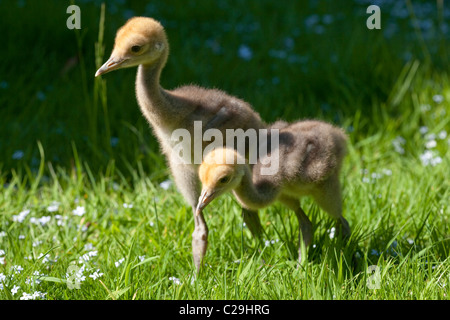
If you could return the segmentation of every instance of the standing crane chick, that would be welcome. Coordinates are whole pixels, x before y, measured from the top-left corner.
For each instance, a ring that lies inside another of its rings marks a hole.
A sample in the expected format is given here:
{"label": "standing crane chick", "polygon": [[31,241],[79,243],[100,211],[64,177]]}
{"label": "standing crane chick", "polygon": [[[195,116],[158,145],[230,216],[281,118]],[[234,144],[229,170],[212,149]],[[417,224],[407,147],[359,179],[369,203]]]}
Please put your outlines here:
{"label": "standing crane chick", "polygon": [[[134,17],[127,21],[125,25],[117,31],[114,48],[110,57],[97,71],[95,77],[120,68],[138,67],[136,82],[136,94],[138,103],[143,114],[150,124],[159,141],[162,151],[166,157],[177,187],[192,208],[194,213],[200,193],[201,186],[198,176],[198,169],[199,163],[180,163],[178,153],[173,152],[178,141],[172,141],[172,133],[177,129],[187,129],[192,140],[190,145],[194,146],[194,121],[202,121],[202,132],[210,128],[219,129],[225,137],[225,129],[240,128],[244,130],[250,128],[258,130],[266,126],[249,104],[237,98],[215,89],[206,89],[193,85],[180,87],[174,90],[166,90],[160,86],[160,76],[169,54],[169,45],[165,31],[161,24],[152,18],[144,17]],[[208,230],[203,215],[194,215],[195,227],[192,237],[192,242],[194,261],[198,271],[207,247]],[[257,219],[257,212],[243,209],[244,218]],[[209,144],[203,141],[201,151]]]}
{"label": "standing crane chick", "polygon": [[[301,234],[306,248],[312,240],[312,224],[300,206],[299,199],[303,196],[312,196],[319,206],[337,221],[339,228],[344,236],[350,236],[350,230],[348,222],[342,215],[342,205],[340,184],[338,176],[343,158],[346,153],[346,136],[341,130],[329,124],[319,121],[300,121],[289,125],[280,121],[274,126],[280,128],[279,135],[279,147],[271,149],[273,153],[278,153],[279,165],[278,170],[272,175],[261,175],[264,159],[259,159],[252,169],[234,149],[221,148],[215,149],[206,155],[199,169],[199,174],[203,187],[197,208],[199,214],[208,203],[228,191],[232,190],[239,203],[244,207],[251,210],[255,210],[266,207],[278,200],[295,212],[299,222],[300,236]],[[299,261],[301,261],[301,244],[299,250]]]}

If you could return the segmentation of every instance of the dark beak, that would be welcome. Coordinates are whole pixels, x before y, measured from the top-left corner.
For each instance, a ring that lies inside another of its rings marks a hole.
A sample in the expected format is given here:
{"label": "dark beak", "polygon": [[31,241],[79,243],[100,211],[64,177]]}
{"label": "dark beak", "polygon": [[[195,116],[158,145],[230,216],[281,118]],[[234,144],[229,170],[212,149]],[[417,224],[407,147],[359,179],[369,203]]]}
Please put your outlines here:
{"label": "dark beak", "polygon": [[198,203],[196,210],[196,215],[198,215],[203,209],[205,207],[215,198],[215,192],[210,192],[209,190],[205,189],[203,189],[201,194],[199,198]]}

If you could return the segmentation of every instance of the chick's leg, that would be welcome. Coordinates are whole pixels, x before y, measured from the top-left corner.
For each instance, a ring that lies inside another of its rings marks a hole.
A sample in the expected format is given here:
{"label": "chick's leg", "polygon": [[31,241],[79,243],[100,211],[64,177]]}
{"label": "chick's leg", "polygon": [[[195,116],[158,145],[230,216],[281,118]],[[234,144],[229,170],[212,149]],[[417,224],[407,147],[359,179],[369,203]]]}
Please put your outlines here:
{"label": "chick's leg", "polygon": [[351,234],[351,230],[348,221],[343,217],[342,212],[342,200],[341,189],[339,179],[337,175],[333,175],[320,186],[313,196],[318,205],[332,217],[336,220],[336,231],[340,234],[345,238],[349,237]]}
{"label": "chick's leg", "polygon": [[197,167],[193,165],[175,163],[175,161],[170,161],[171,168],[175,183],[178,189],[192,208],[195,226],[192,235],[192,248],[194,263],[198,273],[207,249],[208,228],[203,216],[203,212],[196,213],[196,208],[200,193],[200,189],[201,187],[197,171]]}
{"label": "chick's leg", "polygon": [[244,222],[249,229],[253,236],[254,237],[258,239],[261,239],[263,231],[258,213],[258,211],[254,211],[244,208],[242,208],[242,214]]}
{"label": "chick's leg", "polygon": [[302,254],[307,254],[302,251],[302,241],[305,249],[308,247],[312,241],[313,234],[312,225],[309,219],[301,207],[298,199],[283,196],[279,199],[283,203],[289,208],[294,211],[296,215],[299,222],[299,242],[298,257],[298,261],[301,262],[302,258]]}

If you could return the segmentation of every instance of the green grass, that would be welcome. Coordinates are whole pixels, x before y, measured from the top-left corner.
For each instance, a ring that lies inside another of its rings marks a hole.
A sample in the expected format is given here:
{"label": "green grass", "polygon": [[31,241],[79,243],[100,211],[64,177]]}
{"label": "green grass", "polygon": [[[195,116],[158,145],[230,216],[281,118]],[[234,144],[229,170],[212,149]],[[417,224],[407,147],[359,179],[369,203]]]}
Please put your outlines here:
{"label": "green grass", "polygon": [[[446,27],[450,8],[418,1],[395,4],[389,1],[381,2],[382,29],[370,31],[365,27],[367,2],[310,1],[305,3],[272,1],[244,2],[153,1],[150,6],[108,1],[104,26],[101,22],[101,9],[97,1],[75,1],[82,10],[82,28],[78,33],[65,28],[65,9],[71,2],[50,1],[0,2],[0,12],[8,12],[0,21],[8,50],[3,52],[0,68],[0,284],[0,299],[20,299],[26,293],[44,292],[47,299],[448,299],[450,280],[449,202],[450,82],[448,69],[449,37]],[[210,232],[205,266],[195,280],[190,238],[194,227],[192,211],[172,184],[166,191],[159,183],[171,179],[156,140],[139,110],[134,95],[134,70],[122,70],[94,80],[95,69],[111,51],[115,32],[129,14],[154,16],[165,24],[171,47],[169,62],[162,76],[162,86],[171,88],[188,83],[220,88],[250,102],[266,121],[318,118],[343,126],[349,134],[349,151],[342,172],[344,213],[354,232],[347,242],[329,235],[333,222],[309,199],[302,200],[302,207],[312,220],[315,233],[305,261],[297,267],[298,224],[294,214],[277,204],[260,212],[267,242],[258,243],[242,223],[239,206],[230,194],[214,201],[205,212]],[[84,279],[77,290],[66,285],[72,263],[81,268],[84,256]],[[376,276],[366,272],[372,264],[379,268],[379,289],[370,289],[366,282]],[[249,62],[238,57],[239,46],[247,45],[253,53]],[[78,206],[86,209],[82,217],[72,214]],[[47,210],[56,201],[55,211]],[[99,278],[88,277],[98,271]]]}

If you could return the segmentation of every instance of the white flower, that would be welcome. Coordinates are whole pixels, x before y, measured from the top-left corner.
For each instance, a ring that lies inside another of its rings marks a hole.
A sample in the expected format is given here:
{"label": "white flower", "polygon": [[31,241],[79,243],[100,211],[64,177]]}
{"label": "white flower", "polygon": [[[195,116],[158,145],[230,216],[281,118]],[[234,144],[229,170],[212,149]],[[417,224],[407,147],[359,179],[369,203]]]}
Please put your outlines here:
{"label": "white flower", "polygon": [[24,220],[30,212],[30,211],[31,210],[27,209],[22,211],[17,215],[13,215],[12,217],[12,220],[16,222],[20,222],[20,223],[24,221]]}
{"label": "white flower", "polygon": [[20,288],[20,286],[17,286],[15,284],[11,290],[12,295],[15,295],[18,291]]}
{"label": "white flower", "polygon": [[47,293],[43,293],[39,291],[37,291],[32,294],[29,294],[25,292],[23,292],[22,297],[21,296],[20,300],[37,300],[35,299],[39,298],[43,299]]}
{"label": "white flower", "polygon": [[98,252],[99,251],[92,251],[88,252],[89,257],[97,256]]}
{"label": "white flower", "polygon": [[424,134],[428,132],[428,127],[424,126],[422,126],[419,128],[419,132],[422,134]]}
{"label": "white flower", "polygon": [[51,216],[44,216],[40,218],[39,217],[38,222],[43,226],[48,223],[51,219]]}
{"label": "white flower", "polygon": [[252,59],[253,54],[251,48],[246,45],[243,44],[239,47],[238,52],[238,56],[243,59],[248,61]]}
{"label": "white flower", "polygon": [[119,142],[119,138],[117,137],[111,137],[110,141],[110,145],[113,147],[116,147],[117,146]]}
{"label": "white flower", "polygon": [[21,240],[25,239],[25,235],[19,235],[18,239],[19,237],[19,240]]}
{"label": "white flower", "polygon": [[330,239],[333,239],[335,237],[336,231],[335,227],[333,227],[328,231]]}
{"label": "white flower", "polygon": [[77,208],[72,211],[73,214],[79,216],[83,216],[85,213],[86,212],[84,207],[82,206],[77,206]]}
{"label": "white flower", "polygon": [[90,277],[94,280],[95,280],[103,275],[103,273],[99,273],[100,269],[96,269],[98,270],[96,271],[92,274],[88,276]]}
{"label": "white flower", "polygon": [[394,147],[395,151],[401,154],[404,154],[405,150],[404,150],[403,146],[406,142],[406,141],[403,137],[399,136],[397,136],[392,142],[392,143]]}
{"label": "white flower", "polygon": [[89,251],[93,249],[94,249],[93,245],[92,243],[88,243],[84,245],[84,250]]}
{"label": "white flower", "polygon": [[313,26],[317,23],[318,23],[320,19],[318,15],[316,14],[315,14],[308,16],[305,20],[305,24],[307,28],[309,28]]}
{"label": "white flower", "polygon": [[1,256],[5,255],[5,251],[1,249],[0,250],[0,256]]}
{"label": "white flower", "polygon": [[34,241],[32,244],[33,247],[36,247],[40,245],[41,243],[42,245],[42,240],[36,240],[38,241]]}
{"label": "white flower", "polygon": [[12,159],[17,160],[19,160],[23,158],[24,154],[25,153],[21,150],[18,150],[14,152],[12,156]]}
{"label": "white flower", "polygon": [[11,268],[14,272],[16,274],[21,272],[22,270],[23,272],[23,268],[19,265],[15,265],[11,266]]}
{"label": "white flower", "polygon": [[166,180],[160,183],[160,187],[164,189],[164,190],[168,190],[172,184],[172,181],[170,180]]}
{"label": "white flower", "polygon": [[437,146],[437,142],[434,140],[429,140],[431,141],[426,142],[425,147],[428,149],[435,148]]}
{"label": "white flower", "polygon": [[145,255],[141,256],[138,256],[138,257],[141,262],[145,259]]}
{"label": "white flower", "polygon": [[322,22],[325,24],[331,24],[334,20],[333,16],[329,14],[325,14],[322,18]]}
{"label": "white flower", "polygon": [[423,154],[420,155],[420,160],[421,160],[423,165],[425,166],[432,165],[430,166],[435,166],[440,163],[442,162],[442,158],[439,156],[435,155],[435,153],[434,152],[430,150],[426,150]]}
{"label": "white flower", "polygon": [[123,205],[124,208],[133,208],[133,204],[129,204],[125,203]]}
{"label": "white flower", "polygon": [[118,267],[124,262],[125,258],[121,258],[123,259],[119,259],[119,260],[115,262],[115,266]]}
{"label": "white flower", "polygon": [[442,163],[442,158],[439,156],[434,157],[433,160],[432,158],[430,163],[433,167],[434,166],[438,164]]}
{"label": "white flower", "polygon": [[5,264],[5,257],[0,257],[0,265]]}
{"label": "white flower", "polygon": [[90,257],[90,255],[89,254],[85,254],[83,255],[79,258],[78,262],[81,263],[89,261]]}
{"label": "white flower", "polygon": [[434,102],[438,103],[438,104],[442,102],[443,102],[444,99],[442,95],[434,95],[432,98]]}
{"label": "white flower", "polygon": [[43,299],[47,293],[43,293],[39,291],[37,291],[33,293],[31,297],[32,297],[33,301],[34,300],[38,298]]}
{"label": "white flower", "polygon": [[0,238],[5,237],[7,235],[5,231],[1,231],[0,234]]}
{"label": "white flower", "polygon": [[23,292],[22,297],[21,296],[20,300],[33,300],[33,296],[25,292]]}
{"label": "white flower", "polygon": [[169,277],[169,281],[170,280],[174,282],[174,284],[180,285],[181,283],[180,279],[179,279],[175,277]]}
{"label": "white flower", "polygon": [[438,134],[438,138],[442,140],[446,138],[447,136],[447,132],[444,130],[440,131]]}
{"label": "white flower", "polygon": [[58,202],[54,202],[48,206],[47,209],[48,212],[53,212],[58,211],[60,203]]}

